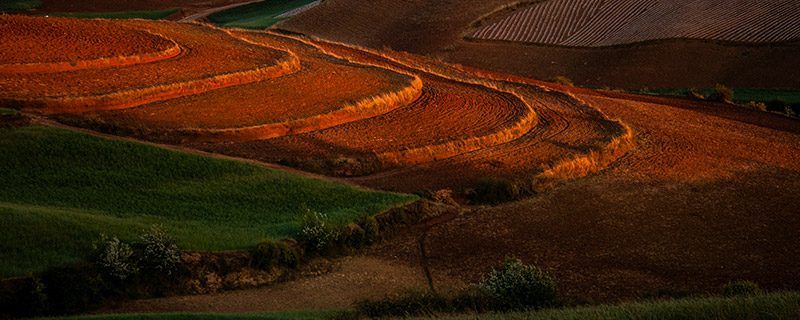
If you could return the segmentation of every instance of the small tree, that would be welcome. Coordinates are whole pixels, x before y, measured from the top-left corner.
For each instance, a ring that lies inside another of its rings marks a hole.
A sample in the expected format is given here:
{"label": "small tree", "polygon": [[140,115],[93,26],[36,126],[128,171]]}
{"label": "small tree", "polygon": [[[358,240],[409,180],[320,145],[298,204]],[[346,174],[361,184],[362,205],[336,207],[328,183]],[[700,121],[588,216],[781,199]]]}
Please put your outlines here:
{"label": "small tree", "polygon": [[148,231],[138,236],[144,246],[143,255],[145,266],[152,271],[166,271],[169,275],[180,262],[180,254],[173,238],[169,236],[162,226],[158,225],[152,225]]}
{"label": "small tree", "polygon": [[498,178],[488,178],[477,181],[473,191],[469,194],[470,200],[477,203],[492,204],[497,204],[516,200],[519,196],[519,191],[516,186],[506,179]]}
{"label": "small tree", "polygon": [[122,242],[116,237],[114,237],[106,241],[99,257],[99,265],[105,274],[122,280],[139,271],[136,261],[133,258],[133,251],[129,245]]}
{"label": "small tree", "polygon": [[278,242],[267,239],[257,244],[251,251],[253,259],[253,268],[261,269],[266,271],[270,270],[273,266],[287,266],[293,268],[297,267],[299,259],[297,252],[291,248],[284,242]]}
{"label": "small tree", "polygon": [[327,222],[327,216],[323,213],[307,209],[302,221],[301,228],[301,233],[298,238],[306,243],[306,249],[310,251],[322,252],[331,244],[335,242],[339,237],[339,232],[331,224]]}
{"label": "small tree", "polygon": [[730,89],[720,84],[716,84],[714,88],[712,93],[709,98],[714,101],[725,102],[731,102],[733,98],[734,92]]}
{"label": "small tree", "polygon": [[513,309],[540,308],[552,303],[556,295],[556,284],[553,278],[535,266],[527,265],[523,264],[522,261],[514,257],[507,257],[504,262],[503,266],[499,269],[493,269],[479,286],[485,292],[496,300],[498,306],[504,309]]}
{"label": "small tree", "polygon": [[730,297],[742,295],[754,295],[760,293],[760,289],[758,285],[754,282],[750,281],[738,280],[740,281],[733,281],[728,283],[723,286],[721,291],[723,296]]}

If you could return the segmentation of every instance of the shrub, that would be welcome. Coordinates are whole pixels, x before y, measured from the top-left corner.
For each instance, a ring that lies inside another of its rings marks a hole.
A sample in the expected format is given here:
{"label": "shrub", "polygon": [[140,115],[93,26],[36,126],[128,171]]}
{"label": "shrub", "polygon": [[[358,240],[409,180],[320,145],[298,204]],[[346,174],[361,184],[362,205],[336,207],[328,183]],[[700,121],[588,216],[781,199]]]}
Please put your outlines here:
{"label": "shrub", "polygon": [[556,284],[553,278],[535,266],[525,265],[518,258],[510,257],[505,259],[503,266],[499,269],[494,269],[488,274],[486,279],[479,285],[487,294],[495,298],[499,307],[503,309],[513,309],[540,308],[549,305],[553,303],[556,295]]}
{"label": "shrub", "polygon": [[287,266],[293,268],[297,267],[299,260],[298,253],[284,242],[277,242],[267,239],[257,244],[251,251],[253,258],[253,268],[255,268],[267,271],[276,266]]}
{"label": "shrub", "polygon": [[746,107],[762,111],[766,111],[767,109],[767,105],[761,102],[750,101],[747,105],[746,103]]}
{"label": "shrub", "polygon": [[728,297],[738,296],[743,295],[754,295],[760,293],[759,287],[756,283],[749,281],[740,280],[738,281],[732,281],[722,286],[722,295]]}
{"label": "shrub", "polygon": [[49,311],[50,314],[75,314],[95,309],[101,305],[103,288],[103,283],[98,274],[93,270],[84,266],[53,267],[49,269],[42,274],[42,279],[48,299]]}
{"label": "shrub", "polygon": [[365,236],[365,231],[359,225],[355,225],[351,230],[345,242],[347,247],[358,250],[362,248],[366,245]]}
{"label": "shrub", "polygon": [[306,243],[306,249],[311,252],[321,252],[326,249],[339,238],[339,231],[326,221],[327,217],[325,214],[308,209],[301,224],[301,233],[298,238]]}
{"label": "shrub", "polygon": [[170,275],[174,269],[180,262],[180,254],[173,238],[169,236],[162,226],[158,225],[152,225],[148,231],[140,235],[139,238],[144,247],[143,250],[144,265],[149,270],[159,272],[165,272]]}
{"label": "shrub", "polygon": [[561,76],[556,76],[552,81],[555,83],[562,85],[570,86],[574,86],[574,83],[569,79],[565,77]]}
{"label": "shrub", "polygon": [[519,193],[516,187],[509,181],[505,179],[495,178],[489,178],[485,179],[482,179],[477,182],[473,191],[469,193],[469,197],[473,202],[487,204],[497,204],[515,200],[519,197]]}
{"label": "shrub", "polygon": [[19,284],[10,288],[4,288],[3,292],[2,301],[0,301],[0,319],[6,314],[15,317],[30,317],[41,316],[47,314],[49,310],[49,304],[48,297],[45,291],[46,287],[40,279],[33,276],[29,276],[21,280]]}
{"label": "shrub", "polygon": [[786,101],[780,98],[776,98],[766,103],[766,109],[767,111],[778,112],[785,112],[786,108],[788,105]]}
{"label": "shrub", "polygon": [[101,251],[98,263],[105,275],[117,278],[121,280],[126,278],[134,274],[139,271],[137,264],[133,257],[133,251],[130,246],[120,241],[116,236],[111,239],[106,241],[103,250]]}
{"label": "shrub", "polygon": [[709,98],[714,101],[727,102],[731,102],[733,98],[734,92],[730,89],[720,84],[716,84]]}
{"label": "shrub", "polygon": [[362,225],[364,232],[364,241],[365,245],[371,245],[380,241],[380,228],[378,223],[375,217],[369,216],[371,217],[366,217]]}
{"label": "shrub", "polygon": [[427,290],[409,290],[394,296],[387,296],[381,299],[375,300],[363,300],[355,303],[355,309],[361,314],[371,318],[387,317],[391,316],[400,317],[431,315],[435,313],[449,312],[453,312],[452,306],[448,298],[438,293]]}

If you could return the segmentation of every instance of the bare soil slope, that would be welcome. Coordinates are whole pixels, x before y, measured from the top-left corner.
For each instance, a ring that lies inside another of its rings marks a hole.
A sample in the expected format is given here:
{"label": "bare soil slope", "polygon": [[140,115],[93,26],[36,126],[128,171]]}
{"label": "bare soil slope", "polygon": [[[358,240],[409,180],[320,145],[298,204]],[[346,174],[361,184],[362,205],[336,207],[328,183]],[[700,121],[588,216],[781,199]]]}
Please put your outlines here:
{"label": "bare soil slope", "polygon": [[[186,297],[137,302],[122,309],[140,311],[261,311],[291,308],[343,308],[355,299],[391,291],[395,287],[418,286],[427,269],[435,288],[444,290],[475,281],[508,254],[556,273],[564,296],[584,297],[597,301],[615,301],[670,287],[697,292],[716,292],[721,284],[734,279],[752,279],[767,289],[799,289],[798,218],[800,175],[800,121],[724,104],[596,91],[547,84],[523,78],[446,64],[421,56],[388,50],[373,50],[272,32],[223,31],[201,25],[132,21],[114,23],[137,28],[150,28],[190,49],[188,53],[158,62],[122,67],[107,66],[108,71],[123,71],[129,82],[112,82],[99,75],[107,70],[60,71],[47,76],[75,94],[99,91],[111,82],[117,91],[137,83],[137,72],[159,79],[208,82],[207,76],[246,69],[254,62],[273,65],[280,59],[294,57],[299,62],[288,70],[248,82],[282,81],[303,86],[287,105],[325,117],[327,109],[300,103],[302,90],[316,90],[291,75],[318,70],[342,72],[345,66],[372,70],[375,77],[388,74],[417,79],[422,83],[409,99],[376,99],[369,102],[391,102],[380,113],[302,132],[288,131],[277,137],[254,136],[210,142],[182,141],[183,124],[147,122],[148,112],[132,112],[126,120],[140,120],[140,127],[130,128],[79,110],[54,109],[31,102],[55,89],[46,85],[32,86],[26,91],[19,83],[46,78],[42,75],[4,74],[2,79],[15,79],[17,91],[0,93],[10,107],[87,126],[252,159],[287,162],[301,166],[317,158],[322,168],[336,168],[341,175],[363,174],[348,181],[378,188],[408,191],[464,188],[487,176],[514,178],[541,173],[556,165],[602,152],[614,160],[602,172],[568,182],[526,201],[494,207],[472,207],[470,213],[431,223],[373,249],[366,257],[342,262],[340,272],[272,288],[212,296]],[[220,88],[181,91],[177,97],[160,97],[170,107],[203,120],[203,97],[228,96],[231,103],[217,97],[216,111],[246,112],[248,95],[235,90],[246,84],[236,82]],[[619,140],[633,137],[635,149],[604,151]],[[370,96],[384,93],[385,87],[369,85]],[[133,99],[137,106],[121,106],[126,110],[155,102]],[[253,305],[256,296],[274,300]],[[183,70],[180,59],[196,61]],[[310,301],[295,298],[312,291]],[[334,94],[320,100],[341,98]],[[227,54],[240,60],[224,59]]]}
{"label": "bare soil slope", "polygon": [[583,86],[622,88],[711,87],[717,82],[733,87],[800,87],[796,65],[800,64],[800,45],[796,41],[777,44],[752,45],[743,43],[687,40],[654,41],[638,44],[590,49],[513,43],[492,43],[463,39],[480,27],[501,19],[509,12],[499,9],[518,2],[506,0],[484,1],[432,1],[410,0],[400,2],[387,0],[363,1],[330,0],[275,27],[332,40],[375,48],[389,47],[398,50],[435,57],[440,57],[450,62],[543,80],[564,76]]}

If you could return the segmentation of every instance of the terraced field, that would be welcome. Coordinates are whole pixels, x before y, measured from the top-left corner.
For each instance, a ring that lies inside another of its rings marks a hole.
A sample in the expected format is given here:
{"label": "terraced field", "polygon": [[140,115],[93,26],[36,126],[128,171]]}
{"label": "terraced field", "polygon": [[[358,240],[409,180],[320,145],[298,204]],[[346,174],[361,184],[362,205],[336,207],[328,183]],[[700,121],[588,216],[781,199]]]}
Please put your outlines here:
{"label": "terraced field", "polygon": [[[504,206],[467,206],[462,214],[436,218],[364,253],[369,263],[350,263],[341,276],[307,280],[308,286],[292,286],[250,292],[258,297],[278,296],[280,303],[255,304],[239,295],[195,299],[182,297],[167,300],[168,307],[147,309],[147,300],[132,311],[168,311],[200,305],[208,311],[245,312],[260,308],[340,308],[375,291],[386,292],[404,279],[446,291],[477,280],[506,255],[514,255],[556,274],[563,295],[600,301],[631,299],[672,286],[700,293],[716,292],[721,284],[734,279],[754,279],[770,290],[798,288],[798,196],[793,192],[799,185],[800,129],[797,120],[720,103],[679,98],[652,97],[568,87],[445,63],[437,59],[380,48],[379,39],[397,37],[397,43],[422,51],[438,49],[445,40],[421,37],[438,27],[415,28],[434,20],[446,25],[436,37],[458,35],[472,21],[506,1],[393,2],[382,10],[397,10],[404,27],[388,26],[396,21],[374,13],[386,2],[378,0],[352,11],[364,20],[342,19],[351,1],[326,0],[282,26],[312,25],[321,14],[335,27],[320,33],[376,37],[371,49],[299,35],[304,28],[266,31],[225,30],[206,25],[140,21],[113,21],[108,26],[179,47],[179,55],[124,65],[106,64],[46,72],[1,72],[1,107],[20,110],[13,115],[48,124],[55,120],[71,126],[171,144],[173,148],[198,150],[282,164],[329,175],[338,175],[337,180],[378,189],[412,192],[445,189],[467,191],[481,178],[498,177],[516,181],[558,181],[557,188],[534,189],[535,197]],[[643,22],[646,15],[672,23],[665,11],[669,4],[640,1],[641,7],[586,1],[565,9],[565,22],[535,41],[567,41],[584,31],[587,46],[637,39],[622,29],[598,35],[590,33],[600,12],[611,12],[628,25]],[[528,44],[461,41],[460,45],[520,49],[473,56],[485,63],[499,56],[505,66],[541,60],[543,64],[556,64],[550,58],[532,54],[524,59]],[[86,41],[84,61],[161,51],[159,46],[93,51],[96,42]],[[730,39],[772,39],[759,29],[760,23],[777,23],[782,37],[795,31],[784,20],[795,17],[789,14],[779,21],[738,22],[751,27]],[[665,77],[662,73],[645,69],[626,46],[610,55],[630,62],[647,77]],[[56,55],[54,59],[26,58],[7,63],[61,63],[70,59]],[[760,46],[741,46],[728,55],[742,57],[741,48],[761,62]],[[473,8],[464,16],[447,15],[456,4]],[[53,19],[47,23],[77,25],[95,23],[83,20]],[[720,25],[733,18],[722,8],[707,8],[721,17]],[[608,59],[599,59],[570,67],[605,66]],[[549,5],[552,13],[562,9],[555,0],[531,6]],[[38,192],[11,188],[20,199]],[[300,190],[298,203],[315,196]],[[784,56],[793,57],[793,45],[785,45]],[[336,299],[322,302],[296,299],[311,293],[312,300]],[[660,30],[639,28],[646,37]],[[22,36],[15,41],[39,41],[33,36]],[[364,274],[363,269],[380,269],[380,273]],[[25,18],[33,24],[47,18]],[[793,9],[794,3],[774,2]],[[607,49],[582,48],[595,53]],[[735,73],[727,67],[719,73]],[[169,184],[159,186],[172,193]],[[757,33],[765,38],[746,38]]]}
{"label": "terraced field", "polygon": [[469,36],[474,39],[495,40],[575,46],[607,46],[667,38],[685,38],[748,42],[772,42],[793,39],[800,36],[800,2],[788,0],[763,2],[740,0],[726,2],[724,6],[715,1],[703,0],[660,1],[650,0],[601,1],[597,0],[553,0],[538,3],[478,29]]}
{"label": "terraced field", "polygon": [[[218,29],[201,25],[142,21],[106,21],[118,29],[153,35],[178,46],[182,54],[157,61],[120,66],[108,65],[46,73],[6,73],[0,79],[9,89],[0,99],[28,111],[51,115],[68,123],[115,132],[134,134],[141,138],[178,143],[205,150],[275,162],[284,161],[308,169],[304,164],[314,164],[316,171],[346,175],[367,175],[395,168],[413,168],[417,175],[428,173],[411,166],[433,162],[444,165],[491,162],[495,165],[480,169],[476,167],[452,180],[433,174],[418,185],[462,188],[487,175],[513,176],[530,170],[530,161],[549,166],[585,154],[594,144],[611,142],[613,138],[626,135],[626,129],[569,96],[545,91],[536,87],[486,79],[473,72],[448,66],[437,61],[390,51],[373,51],[285,34]],[[91,28],[94,21],[15,17],[17,23],[64,25]],[[543,151],[529,148],[543,138],[562,135],[566,145]],[[568,122],[567,117],[583,122],[572,135],[564,126],[554,125],[554,121]],[[101,44],[86,43],[85,50],[97,55],[108,55]],[[381,187],[407,189],[399,182]],[[553,105],[565,106],[553,116]],[[497,166],[498,161],[511,166]]]}

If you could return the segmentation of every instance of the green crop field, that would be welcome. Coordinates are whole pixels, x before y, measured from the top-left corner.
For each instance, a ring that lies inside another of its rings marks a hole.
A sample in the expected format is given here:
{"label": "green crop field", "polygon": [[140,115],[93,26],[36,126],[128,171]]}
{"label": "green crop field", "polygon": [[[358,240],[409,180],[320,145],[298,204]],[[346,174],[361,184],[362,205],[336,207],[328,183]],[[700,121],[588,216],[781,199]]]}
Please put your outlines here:
{"label": "green crop field", "polygon": [[[703,297],[630,303],[615,305],[588,306],[558,309],[545,309],[534,311],[503,313],[474,314],[459,316],[440,315],[436,317],[414,318],[415,319],[444,319],[459,320],[464,319],[487,320],[613,320],[623,319],[627,320],[650,319],[671,320],[754,319],[800,319],[800,292],[781,292],[758,295],[726,298],[720,297]],[[175,320],[222,320],[329,319],[334,318],[336,311],[289,311],[283,312],[240,314],[145,314],[84,316],[62,318],[49,318],[64,320],[93,320],[106,319],[113,320],[152,319]]]}
{"label": "green crop field", "polygon": [[315,0],[266,0],[245,5],[214,13],[208,16],[209,21],[222,27],[234,27],[252,29],[265,29],[284,19],[274,17],[288,11],[301,7],[314,1]]}
{"label": "green crop field", "polygon": [[248,248],[264,238],[276,239],[296,236],[303,214],[310,209],[325,213],[333,223],[342,224],[417,200],[417,196],[368,191],[341,184],[304,177],[254,165],[177,152],[138,143],[106,139],[62,129],[38,127],[0,129],[0,210],[0,277],[15,276],[42,270],[51,265],[73,262],[80,258],[103,233],[131,242],[151,224],[162,224],[176,239],[180,249],[221,250]]}
{"label": "green crop field", "polygon": [[42,4],[42,0],[0,0],[0,12],[19,11],[23,11],[30,10],[34,9],[38,7]]}
{"label": "green crop field", "polygon": [[56,13],[48,14],[48,16],[61,17],[69,17],[93,19],[93,18],[112,19],[136,19],[159,20],[167,17],[179,11],[180,9],[175,8],[173,9],[156,10],[144,11],[133,11],[111,12],[98,12],[76,13]]}
{"label": "green crop field", "polygon": [[782,292],[749,296],[741,296],[728,298],[720,297],[702,297],[660,301],[651,301],[611,305],[590,306],[560,309],[545,309],[537,311],[448,317],[440,318],[452,320],[470,319],[481,320],[590,320],[612,320],[616,319],[635,320],[639,319],[680,320],[743,319],[800,319],[800,292]]}
{"label": "green crop field", "polygon": [[297,320],[320,319],[327,319],[334,315],[336,311],[281,311],[279,312],[258,313],[244,314],[174,314],[132,314],[110,315],[84,316],[53,318],[46,319],[73,320],[155,320]]}
{"label": "green crop field", "polygon": [[[733,100],[740,103],[746,103],[750,101],[761,102],[768,102],[775,99],[781,99],[791,105],[796,104],[800,104],[800,89],[769,89],[747,88],[733,88],[734,95]],[[652,89],[630,90],[630,92],[639,93],[660,95],[689,96],[692,89],[684,88],[677,88],[673,89]],[[696,89],[697,92],[705,96],[711,95],[713,89],[707,88]]]}

